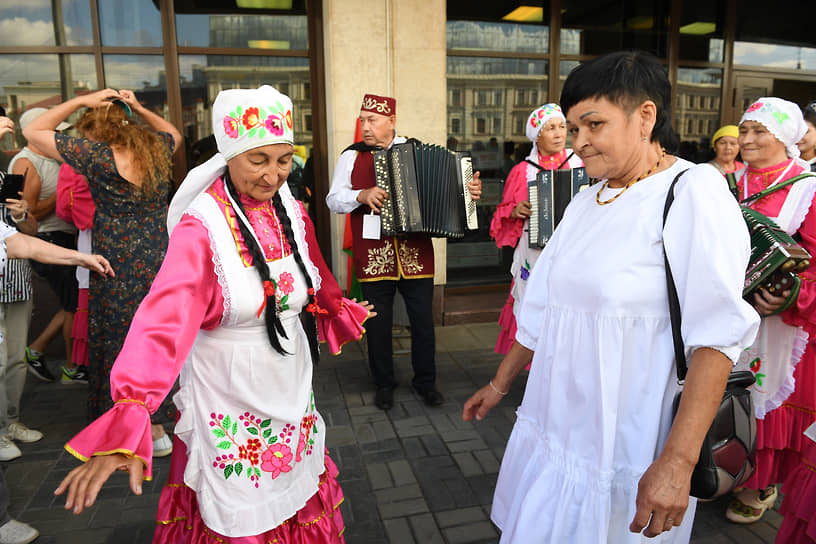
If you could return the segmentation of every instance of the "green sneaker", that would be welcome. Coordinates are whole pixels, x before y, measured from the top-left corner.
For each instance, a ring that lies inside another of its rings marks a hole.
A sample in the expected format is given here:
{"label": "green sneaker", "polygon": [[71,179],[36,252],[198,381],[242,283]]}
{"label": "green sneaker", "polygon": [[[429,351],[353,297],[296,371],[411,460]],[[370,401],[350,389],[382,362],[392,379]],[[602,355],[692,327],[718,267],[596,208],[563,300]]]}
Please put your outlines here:
{"label": "green sneaker", "polygon": [[72,384],[77,383],[88,384],[87,370],[83,367],[78,366],[72,369],[67,369],[66,367],[62,367],[62,375],[60,380],[62,384]]}
{"label": "green sneaker", "polygon": [[46,364],[44,355],[40,353],[36,355],[26,346],[24,357],[24,359],[27,364],[29,372],[34,375],[39,379],[46,382],[52,382],[57,380],[49,370]]}

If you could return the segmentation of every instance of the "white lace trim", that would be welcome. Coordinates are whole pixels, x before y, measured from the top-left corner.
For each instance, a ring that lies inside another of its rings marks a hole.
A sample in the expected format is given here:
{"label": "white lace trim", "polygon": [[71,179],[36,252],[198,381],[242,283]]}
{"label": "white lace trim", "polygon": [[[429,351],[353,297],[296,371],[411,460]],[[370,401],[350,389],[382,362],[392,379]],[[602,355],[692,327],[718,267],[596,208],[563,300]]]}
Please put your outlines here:
{"label": "white lace trim", "polygon": [[321,278],[318,269],[309,256],[309,247],[305,238],[306,227],[304,218],[300,207],[291,193],[287,183],[284,183],[279,190],[279,194],[290,218],[294,218],[292,222],[297,221],[297,228],[293,229],[295,238],[298,245],[301,256],[307,271],[310,275],[315,292],[319,291],[321,287]]}
{"label": "white lace trim", "polygon": [[774,395],[763,403],[757,403],[755,406],[755,415],[757,419],[763,419],[766,414],[782,405],[785,400],[795,391],[795,367],[800,361],[808,344],[808,334],[802,327],[798,327],[795,333],[791,355],[790,372]]}
{"label": "white lace trim", "polygon": [[[800,194],[794,208],[791,213],[791,218],[787,227],[783,227],[790,236],[798,231],[811,207],[813,198],[816,193],[816,179],[802,180],[795,183],[788,194],[793,193],[795,186],[800,186]],[[812,178],[816,178],[816,176],[811,176]]]}
{"label": "white lace trim", "polygon": [[208,235],[212,257],[212,261],[219,285],[221,285],[223,301],[223,312],[221,322],[222,325],[228,323],[231,315],[232,301],[225,272],[222,265],[213,235],[203,213],[193,207],[189,207],[184,213],[184,215],[190,215],[200,221],[204,227]]}

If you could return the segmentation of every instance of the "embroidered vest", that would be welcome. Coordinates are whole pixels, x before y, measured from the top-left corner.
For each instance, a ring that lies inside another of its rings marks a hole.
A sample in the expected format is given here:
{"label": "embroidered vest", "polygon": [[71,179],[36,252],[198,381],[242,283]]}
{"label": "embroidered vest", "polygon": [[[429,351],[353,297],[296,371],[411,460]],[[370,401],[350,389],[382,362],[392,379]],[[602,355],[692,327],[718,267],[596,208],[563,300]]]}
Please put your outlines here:
{"label": "embroidered vest", "polygon": [[[413,234],[403,237],[393,237],[377,240],[363,239],[362,234],[363,216],[370,211],[367,206],[361,206],[351,212],[350,217],[353,239],[353,260],[356,274],[359,282],[386,280],[413,279],[434,277],[434,262],[433,247],[430,236],[425,234]],[[359,190],[374,187],[376,183],[373,162],[373,154],[369,151],[362,151],[357,153],[351,176],[352,189]]]}

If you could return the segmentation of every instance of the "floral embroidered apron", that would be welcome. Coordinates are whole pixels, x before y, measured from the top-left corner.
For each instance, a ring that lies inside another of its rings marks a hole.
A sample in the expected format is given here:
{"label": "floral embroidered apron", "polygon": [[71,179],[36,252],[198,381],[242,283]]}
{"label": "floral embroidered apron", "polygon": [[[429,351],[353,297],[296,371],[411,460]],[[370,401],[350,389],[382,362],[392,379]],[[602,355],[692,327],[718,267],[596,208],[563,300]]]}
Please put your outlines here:
{"label": "floral embroidered apron", "polygon": [[308,342],[297,315],[307,299],[305,280],[292,256],[268,263],[271,277],[276,283],[276,299],[280,318],[288,338],[280,341],[288,355],[279,355],[270,345],[263,318],[256,315],[263,298],[261,282],[255,270],[244,265],[236,249],[235,241],[221,209],[209,195],[203,194],[194,201],[188,212],[202,220],[210,235],[215,270],[224,295],[224,315],[221,326],[211,331],[200,331],[180,375],[181,388],[174,398],[181,413],[176,432],[188,447],[189,458],[184,477],[185,483],[195,491],[203,520],[211,529],[231,537],[254,535],[276,527],[296,513],[317,490],[319,477],[324,471],[325,424],[315,408],[312,387],[312,362]]}

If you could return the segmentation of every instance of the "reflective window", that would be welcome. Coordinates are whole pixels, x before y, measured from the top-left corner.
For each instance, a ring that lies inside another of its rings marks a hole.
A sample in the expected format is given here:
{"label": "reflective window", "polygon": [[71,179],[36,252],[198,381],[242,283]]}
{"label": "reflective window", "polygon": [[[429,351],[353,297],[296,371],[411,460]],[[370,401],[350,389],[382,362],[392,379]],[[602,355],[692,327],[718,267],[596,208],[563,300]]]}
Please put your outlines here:
{"label": "reflective window", "polygon": [[[93,55],[59,55],[51,54],[9,55],[0,55],[0,104],[5,107],[9,116],[16,121],[22,112],[32,107],[51,107],[79,94],[96,89],[96,73]],[[17,127],[14,142],[5,137],[2,141],[4,146],[19,147],[25,144]]]}
{"label": "reflective window", "polygon": [[647,1],[643,0],[625,0],[618,2],[611,2],[599,0],[562,0],[562,28],[561,32],[564,54],[582,54],[597,55],[623,49],[641,49],[650,51],[660,57],[667,57],[670,0]]}
{"label": "reflective window", "polygon": [[722,84],[722,70],[711,68],[678,68],[675,106],[673,110],[673,126],[681,142],[678,154],[684,158],[697,162],[704,162],[710,159],[710,138],[719,126]]}
{"label": "reflective window", "polygon": [[549,27],[540,25],[505,23],[477,21],[447,21],[447,48],[461,50],[544,53],[548,52],[549,36]]}
{"label": "reflective window", "polygon": [[725,16],[727,7],[725,2],[713,2],[709,0],[682,0],[682,15],[679,28],[679,57],[681,61],[689,60],[715,62],[722,62],[724,51],[724,34]]}
{"label": "reflective window", "polygon": [[102,44],[108,46],[162,47],[161,17],[158,8],[158,2],[123,0],[102,0],[98,1]]}
{"label": "reflective window", "polygon": [[103,55],[103,62],[106,86],[116,89],[129,89],[135,91],[159,91],[166,98],[166,81],[165,64],[163,56],[155,55]]}
{"label": "reflective window", "polygon": [[279,50],[308,50],[308,41],[307,20],[305,15],[293,16],[249,15],[216,15],[184,14],[176,16],[178,45],[183,46],[214,47],[223,48],[251,48]]}
{"label": "reflective window", "polygon": [[179,55],[182,98],[182,112],[185,136],[189,147],[188,158],[192,163],[206,160],[211,150],[209,137],[213,134],[211,115],[212,102],[221,90],[235,88],[251,88],[266,84],[274,87],[291,98],[293,102],[293,117],[295,141],[307,149],[306,158],[310,155],[313,144],[309,62],[307,58],[258,56],[188,55]]}
{"label": "reflective window", "polygon": [[806,47],[736,41],[734,47],[734,64],[804,70],[816,70],[816,48]]}
{"label": "reflective window", "polygon": [[[0,45],[11,46],[21,46],[88,45],[92,44],[92,33],[90,25],[90,3],[86,0],[63,0],[59,2],[12,2],[8,1],[0,3]],[[56,5],[62,8],[61,14],[63,23],[56,31],[51,7]]]}

